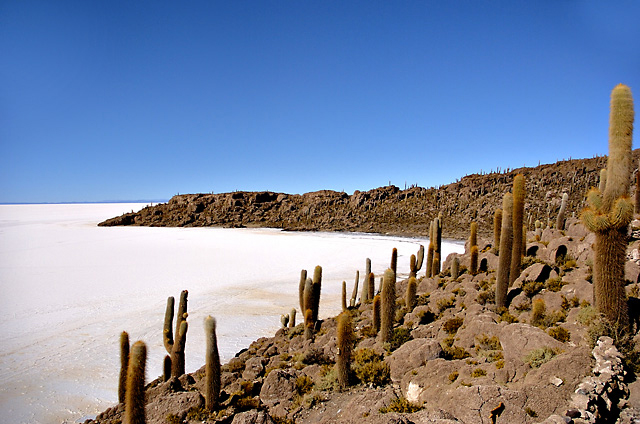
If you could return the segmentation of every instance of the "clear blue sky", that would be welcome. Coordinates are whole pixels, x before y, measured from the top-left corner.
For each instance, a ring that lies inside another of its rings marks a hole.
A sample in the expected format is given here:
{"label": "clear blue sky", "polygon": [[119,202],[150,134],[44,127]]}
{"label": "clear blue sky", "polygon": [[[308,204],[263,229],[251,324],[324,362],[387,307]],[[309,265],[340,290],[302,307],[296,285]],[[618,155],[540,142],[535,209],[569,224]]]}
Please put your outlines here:
{"label": "clear blue sky", "polygon": [[391,184],[441,185],[473,172],[606,154],[609,93],[618,82],[628,84],[640,104],[640,1],[632,1],[264,1],[0,1],[0,202],[43,202],[166,199],[177,193],[265,190],[299,193],[323,189],[355,191]]}

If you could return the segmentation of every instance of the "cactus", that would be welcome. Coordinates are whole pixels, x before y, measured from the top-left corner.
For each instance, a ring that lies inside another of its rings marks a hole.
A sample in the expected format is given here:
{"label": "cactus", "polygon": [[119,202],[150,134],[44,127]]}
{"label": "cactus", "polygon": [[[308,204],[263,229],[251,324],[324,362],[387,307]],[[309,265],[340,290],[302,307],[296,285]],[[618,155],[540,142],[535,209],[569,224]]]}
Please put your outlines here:
{"label": "cactus", "polygon": [[513,283],[521,273],[521,267],[523,252],[523,220],[525,196],[525,180],[523,174],[519,174],[514,177],[513,186],[513,207],[512,228],[513,230],[512,253],[509,276],[509,286]]}
{"label": "cactus", "polygon": [[321,291],[322,273],[322,266],[315,266],[314,273],[312,289],[312,300],[311,307],[313,314],[313,320],[314,324],[318,320],[319,312],[319,307]]}
{"label": "cactus", "polygon": [[221,366],[217,343],[216,330],[216,320],[208,315],[204,322],[206,345],[205,372],[205,408],[211,412],[219,401],[221,386]]}
{"label": "cactus", "polygon": [[398,257],[397,249],[393,247],[392,252],[390,264],[390,270],[391,268],[394,272],[395,274],[397,271],[397,255]]}
{"label": "cactus", "polygon": [[374,298],[375,294],[375,276],[373,272],[372,272],[368,274],[368,298],[372,300]]}
{"label": "cactus", "polygon": [[172,326],[174,310],[174,297],[168,297],[163,332],[163,339],[165,348],[170,355],[172,367],[171,374],[172,377],[179,377],[185,373],[185,354],[186,336],[188,328],[188,324],[186,320],[187,316],[187,303],[188,291],[184,289],[181,293],[179,306],[176,320],[175,341],[172,330]]}
{"label": "cactus", "polygon": [[295,325],[296,315],[296,309],[294,308],[292,308],[289,315],[289,328],[294,328],[296,324]]}
{"label": "cactus", "polygon": [[568,195],[567,193],[563,193],[560,210],[559,211],[557,218],[556,224],[556,228],[559,230],[564,230],[565,222],[565,216],[567,205],[568,199]]}
{"label": "cactus", "polygon": [[387,269],[384,274],[384,279],[381,296],[380,332],[379,336],[381,343],[384,343],[390,341],[395,317],[395,311],[396,295],[395,291],[396,277],[392,269]]}
{"label": "cactus", "polygon": [[[437,264],[437,267],[433,266],[431,270],[432,276],[438,275],[441,271],[440,266],[440,261],[442,256],[441,245],[441,235],[442,231],[441,214],[440,216],[434,220],[433,232],[434,244],[434,252],[433,256],[434,260],[434,264]],[[437,261],[435,260],[437,255]]]}
{"label": "cactus", "polygon": [[635,211],[635,214],[640,214],[640,166],[636,171],[636,182],[635,199],[635,203],[634,207]]}
{"label": "cactus", "polygon": [[411,277],[415,278],[417,273],[417,270],[416,265],[417,267],[416,260],[416,256],[412,254],[410,257],[410,272],[409,276],[411,279]]}
{"label": "cactus", "polygon": [[440,264],[441,262],[440,253],[436,251],[434,254],[432,269],[432,272],[434,273],[434,277],[440,273]]}
{"label": "cactus", "polygon": [[535,237],[536,241],[540,241],[542,234],[542,223],[538,220],[536,220],[535,223]]}
{"label": "cactus", "polygon": [[600,170],[600,176],[599,185],[598,189],[602,194],[605,190],[607,178],[607,170],[608,169],[604,168]]}
{"label": "cactus", "polygon": [[289,315],[287,314],[282,314],[280,318],[281,322],[281,328],[287,328],[288,326],[289,319]]}
{"label": "cactus", "polygon": [[347,309],[347,292],[346,281],[343,281],[342,284],[342,296],[341,294],[342,311],[346,311]]}
{"label": "cactus", "polygon": [[165,382],[169,381],[171,377],[171,367],[172,369],[171,362],[171,358],[169,355],[165,355],[163,362],[163,370],[162,381]]}
{"label": "cactus", "polygon": [[352,351],[352,347],[354,339],[354,334],[351,319],[349,312],[343,312],[338,316],[336,333],[337,337],[337,343],[338,353],[336,359],[336,367],[338,379],[338,384],[341,389],[346,388],[349,384],[349,379]]}
{"label": "cactus", "polygon": [[305,311],[305,314],[307,309],[312,309],[313,298],[313,281],[311,278],[307,278],[305,282],[305,284],[303,292],[303,307],[302,311]]}
{"label": "cactus", "polygon": [[478,271],[478,257],[479,253],[477,245],[477,224],[475,221],[471,223],[470,230],[469,244],[470,248],[470,267],[469,271],[471,275],[476,275]]}
{"label": "cactus", "polygon": [[609,126],[609,152],[606,171],[606,183],[603,191],[593,188],[587,195],[588,207],[582,212],[581,219],[586,228],[595,233],[593,285],[594,291],[594,300],[596,308],[609,322],[624,331],[628,330],[628,314],[625,287],[626,238],[627,228],[633,217],[633,205],[629,197],[631,178],[631,153],[634,113],[631,92],[629,88],[621,84],[614,88],[611,94],[611,104]]}
{"label": "cactus", "polygon": [[305,340],[312,340],[314,335],[314,332],[315,322],[313,319],[313,313],[311,309],[307,309],[305,312],[304,329],[304,336]]}
{"label": "cactus", "polygon": [[451,272],[451,276],[454,280],[458,278],[459,274],[459,260],[457,256],[454,256],[453,260],[452,258]]}
{"label": "cactus", "polygon": [[423,245],[420,245],[419,248],[416,259],[416,273],[420,270],[423,264],[424,258],[424,253],[425,249]]}
{"label": "cactus", "polygon": [[417,283],[415,277],[410,277],[407,284],[406,295],[405,303],[409,312],[415,308],[417,299],[416,300]]}
{"label": "cactus", "polygon": [[124,422],[128,424],[146,424],[145,409],[145,393],[144,389],[147,352],[146,345],[141,341],[137,341],[131,348],[131,352],[127,375],[127,382],[125,402],[125,418]]}
{"label": "cactus", "polygon": [[123,331],[120,337],[120,348],[121,366],[119,379],[118,392],[118,397],[119,403],[125,403],[125,398],[127,379],[129,356],[130,348],[129,337],[127,332]]}
{"label": "cactus", "polygon": [[357,297],[359,282],[359,271],[356,271],[355,282],[354,287],[350,301],[350,305],[351,307],[355,307],[356,305]]}
{"label": "cactus", "polygon": [[496,283],[496,291],[495,298],[497,307],[506,307],[506,297],[509,284],[509,280],[510,264],[512,256],[512,239],[513,229],[512,224],[513,210],[513,197],[511,193],[506,193],[503,198],[503,210],[500,246],[500,251]]}
{"label": "cactus", "polygon": [[427,252],[426,271],[426,277],[428,278],[432,277],[433,255],[434,257],[434,242],[430,241]]}
{"label": "cactus", "polygon": [[379,332],[380,328],[381,318],[380,320],[381,310],[381,297],[380,295],[376,295],[373,300],[373,309],[372,318],[373,324],[372,322],[373,329],[376,334]]}
{"label": "cactus", "polygon": [[299,284],[299,297],[300,309],[301,311],[305,311],[304,296],[305,290],[305,284],[307,280],[307,271],[303,269],[301,272]]}
{"label": "cactus", "polygon": [[362,299],[362,303],[367,303],[372,297],[369,292],[368,286],[369,276],[371,272],[371,260],[368,258],[366,258],[365,272],[363,282]]}

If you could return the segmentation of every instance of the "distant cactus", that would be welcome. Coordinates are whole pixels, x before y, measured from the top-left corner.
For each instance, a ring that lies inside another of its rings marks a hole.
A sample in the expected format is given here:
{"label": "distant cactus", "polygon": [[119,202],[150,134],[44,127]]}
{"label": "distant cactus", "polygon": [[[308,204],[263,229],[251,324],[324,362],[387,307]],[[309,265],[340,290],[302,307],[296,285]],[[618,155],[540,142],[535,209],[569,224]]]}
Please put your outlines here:
{"label": "distant cactus", "polygon": [[472,221],[470,227],[470,233],[469,242],[470,246],[477,246],[477,230],[478,226],[476,222]]}
{"label": "distant cactus", "polygon": [[342,307],[342,311],[346,311],[347,309],[347,292],[346,281],[343,281],[342,284],[342,292],[341,299]]}
{"label": "distant cactus", "polygon": [[352,349],[354,338],[354,334],[351,319],[349,312],[344,312],[338,315],[336,332],[338,352],[336,359],[336,367],[339,387],[343,389],[349,386],[349,378],[352,353]]}
{"label": "distant cactus", "polygon": [[564,230],[565,220],[565,216],[567,205],[568,199],[568,195],[567,193],[563,193],[560,210],[559,211],[557,218],[556,224],[556,228],[559,230]]}
{"label": "distant cactus", "polygon": [[301,312],[305,311],[304,296],[305,290],[305,285],[307,278],[307,271],[303,269],[301,272],[299,284],[299,300],[300,308]]}
{"label": "distant cactus", "polygon": [[521,272],[521,267],[523,252],[523,221],[525,197],[525,177],[521,174],[514,176],[513,187],[513,211],[512,226],[513,230],[512,253],[509,275],[509,286],[517,279]]}
{"label": "distant cactus", "polygon": [[127,332],[123,331],[120,337],[120,350],[121,366],[119,379],[118,394],[119,403],[125,403],[125,398],[127,377],[129,357],[130,348],[129,337]]}
{"label": "distant cactus", "polygon": [[453,279],[457,279],[459,275],[459,260],[457,256],[456,256],[452,259],[451,272],[451,276]]}
{"label": "distant cactus", "polygon": [[131,352],[128,369],[125,403],[125,423],[130,424],[146,424],[145,407],[145,393],[144,389],[147,352],[146,346],[142,341],[137,341],[131,348]]}
{"label": "distant cactus", "polygon": [[396,248],[393,248],[392,251],[391,259],[390,263],[390,267],[394,272],[395,274],[397,271],[397,259],[398,253]]}
{"label": "distant cactus", "polygon": [[536,241],[540,241],[542,234],[542,223],[538,220],[536,220],[535,223],[535,237]]}
{"label": "distant cactus", "polygon": [[633,205],[629,197],[631,178],[631,155],[634,113],[631,92],[628,87],[621,84],[614,88],[611,94],[611,104],[609,126],[609,152],[606,171],[606,182],[603,193],[597,189],[592,189],[587,196],[589,207],[582,212],[581,219],[586,228],[595,233],[593,282],[594,290],[594,300],[596,308],[609,322],[624,330],[628,330],[629,323],[625,287],[626,238],[627,228],[633,217]]}
{"label": "distant cactus", "polygon": [[396,294],[395,290],[396,278],[395,274],[391,269],[387,269],[384,274],[384,279],[381,296],[380,334],[379,335],[380,341],[383,343],[390,341],[395,317],[395,312]]}
{"label": "distant cactus", "polygon": [[221,386],[221,366],[217,343],[216,330],[216,320],[209,315],[204,322],[206,342],[205,375],[205,406],[207,410],[212,411],[219,401]]}
{"label": "distant cactus", "polygon": [[416,299],[417,283],[415,277],[410,277],[407,284],[406,296],[405,303],[408,311],[412,311],[416,305]]}
{"label": "distant cactus", "polygon": [[280,318],[281,322],[281,328],[287,328],[288,326],[289,319],[289,315],[287,314],[282,314]]}
{"label": "distant cactus", "polygon": [[373,300],[373,301],[372,324],[374,332],[377,334],[380,330],[380,326],[381,320],[380,316],[381,314],[381,297],[380,295],[376,295]]}
{"label": "distant cactus", "polygon": [[513,197],[511,193],[506,193],[503,198],[503,215],[500,246],[499,251],[500,251],[496,283],[496,291],[495,298],[497,307],[506,307],[507,292],[509,285],[509,279],[510,265],[512,254],[512,241],[513,228],[512,224],[513,210]]}
{"label": "distant cactus", "polygon": [[424,258],[424,253],[425,249],[423,245],[420,245],[419,248],[416,258],[416,273],[420,270],[423,264]]}
{"label": "distant cactus", "polygon": [[314,335],[315,326],[315,322],[313,319],[313,313],[311,309],[307,309],[305,312],[304,329],[304,336],[305,340],[312,340]]}
{"label": "distant cactus", "polygon": [[375,294],[375,276],[373,272],[368,273],[368,298],[372,300],[374,298]]}
{"label": "distant cactus", "polygon": [[354,287],[350,301],[350,305],[351,307],[355,307],[356,306],[358,290],[359,282],[359,271],[356,271],[356,273]]}
{"label": "distant cactus", "polygon": [[295,325],[296,319],[296,309],[294,308],[292,308],[289,315],[289,328],[294,328],[296,324]]}
{"label": "distant cactus", "polygon": [[416,262],[416,256],[412,254],[410,257],[410,271],[409,276],[410,278],[413,277],[415,278],[417,273]]}
{"label": "distant cactus", "polygon": [[599,186],[598,188],[601,193],[603,193],[605,191],[607,179],[607,170],[608,169],[604,168],[600,170],[600,175]]}
{"label": "distant cactus", "polygon": [[163,337],[165,349],[171,356],[172,369],[171,374],[172,377],[179,377],[185,373],[185,354],[186,336],[188,328],[188,324],[186,320],[187,316],[187,301],[188,291],[184,289],[181,293],[178,311],[176,318],[175,341],[173,336],[172,327],[174,308],[174,297],[168,298],[164,324]]}

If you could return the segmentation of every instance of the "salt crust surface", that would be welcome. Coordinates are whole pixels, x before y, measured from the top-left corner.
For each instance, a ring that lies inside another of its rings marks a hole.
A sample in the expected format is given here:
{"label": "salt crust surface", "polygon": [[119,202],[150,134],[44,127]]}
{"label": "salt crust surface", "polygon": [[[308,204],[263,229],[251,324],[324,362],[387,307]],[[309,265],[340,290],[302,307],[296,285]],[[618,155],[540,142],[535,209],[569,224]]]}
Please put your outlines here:
{"label": "salt crust surface", "polygon": [[[316,265],[323,266],[323,282],[320,317],[328,317],[339,313],[341,282],[347,280],[350,294],[356,270],[364,273],[365,258],[371,258],[373,272],[379,275],[388,267],[391,249],[398,248],[398,269],[408,271],[410,255],[416,253],[419,244],[429,245],[427,240],[352,233],[291,233],[268,229],[97,227],[98,222],[125,212],[141,209],[145,204],[0,205],[0,332],[3,342],[0,346],[0,422],[23,423],[64,423],[80,422],[116,403],[119,366],[119,335],[124,329],[129,333],[131,341],[144,340],[148,345],[147,381],[159,376],[165,351],[162,342],[162,325],[167,296],[179,297],[181,289],[189,289],[189,331],[187,337],[186,366],[188,373],[197,369],[204,363],[205,344],[202,323],[207,314],[216,317],[221,357],[225,362],[258,337],[273,335],[279,326],[279,316],[298,304],[297,288],[301,269],[307,269],[311,276]],[[443,256],[465,250],[461,242],[443,241]]]}

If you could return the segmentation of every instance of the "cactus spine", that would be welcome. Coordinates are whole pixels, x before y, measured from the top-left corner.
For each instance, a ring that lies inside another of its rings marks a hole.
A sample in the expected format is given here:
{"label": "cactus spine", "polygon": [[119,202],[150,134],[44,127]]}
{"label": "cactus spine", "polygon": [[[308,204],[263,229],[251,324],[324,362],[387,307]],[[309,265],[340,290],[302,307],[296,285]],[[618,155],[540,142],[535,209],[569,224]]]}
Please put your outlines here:
{"label": "cactus spine", "polygon": [[416,299],[417,283],[415,277],[410,277],[408,281],[406,292],[406,297],[405,301],[407,308],[409,312],[415,308],[416,304]]}
{"label": "cactus spine", "polygon": [[559,230],[564,230],[565,222],[565,216],[567,205],[568,199],[568,195],[567,193],[563,193],[560,210],[559,211],[557,218],[556,224],[556,228]]}
{"label": "cactus spine", "polygon": [[143,342],[137,341],[131,348],[131,352],[127,375],[127,383],[125,401],[125,423],[130,424],[146,424],[145,409],[145,395],[144,388],[147,351],[146,346]]}
{"label": "cactus spine", "polygon": [[121,366],[119,379],[118,394],[119,403],[124,403],[125,399],[127,379],[128,366],[130,349],[129,337],[127,332],[123,331],[120,337],[120,350]]}
{"label": "cactus spine", "polygon": [[513,210],[513,197],[511,193],[506,193],[503,198],[503,210],[500,246],[500,251],[496,284],[496,293],[495,298],[497,307],[505,307],[507,291],[509,284],[509,279],[510,265],[512,254],[512,237],[513,229],[512,224]]}
{"label": "cactus spine", "polygon": [[205,406],[207,410],[212,411],[219,401],[221,386],[221,366],[217,343],[216,330],[216,320],[209,315],[204,322],[206,342],[205,375]]}
{"label": "cactus spine", "polygon": [[350,314],[347,312],[343,312],[338,316],[336,334],[337,332],[337,340],[338,354],[336,360],[336,366],[338,377],[338,385],[342,388],[346,388],[349,384],[349,376],[354,336]]}
{"label": "cactus spine", "polygon": [[170,355],[172,364],[171,369],[171,377],[179,377],[185,373],[185,354],[186,336],[188,328],[188,324],[186,320],[187,316],[187,303],[188,291],[184,289],[181,293],[178,311],[176,318],[175,341],[172,331],[172,326],[175,302],[173,297],[168,298],[164,324],[163,337],[165,348]]}
{"label": "cactus spine", "polygon": [[387,269],[384,274],[384,278],[381,296],[380,332],[379,335],[380,341],[383,343],[390,341],[395,317],[395,311],[396,295],[395,290],[396,276],[392,269]]}
{"label": "cactus spine", "polygon": [[513,230],[512,253],[509,276],[509,286],[517,279],[521,272],[521,268],[523,249],[523,222],[525,195],[525,180],[523,174],[519,174],[514,177],[513,186],[513,211],[512,226]]}
{"label": "cactus spine", "polygon": [[611,94],[611,103],[609,127],[609,153],[606,171],[606,182],[603,192],[597,189],[592,189],[587,196],[589,207],[582,212],[581,219],[586,228],[596,234],[596,240],[594,246],[594,271],[593,275],[594,299],[596,309],[610,322],[622,330],[628,330],[628,315],[626,299],[624,266],[626,261],[626,238],[627,228],[633,217],[633,206],[629,197],[631,174],[631,151],[634,113],[631,92],[628,87],[621,84],[614,88]]}

